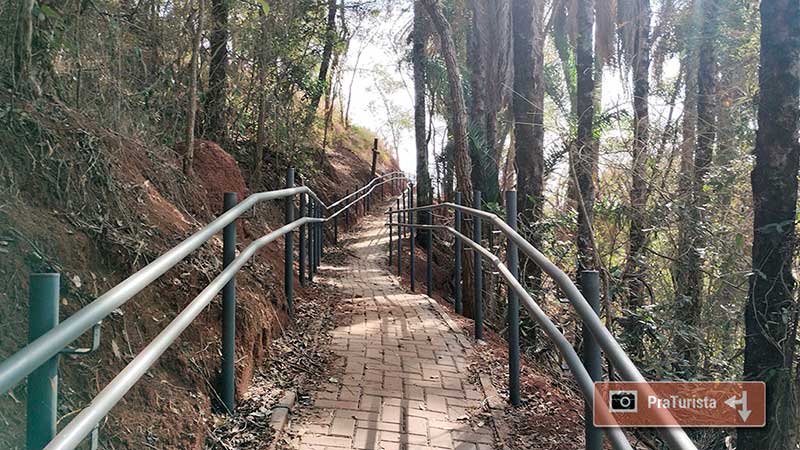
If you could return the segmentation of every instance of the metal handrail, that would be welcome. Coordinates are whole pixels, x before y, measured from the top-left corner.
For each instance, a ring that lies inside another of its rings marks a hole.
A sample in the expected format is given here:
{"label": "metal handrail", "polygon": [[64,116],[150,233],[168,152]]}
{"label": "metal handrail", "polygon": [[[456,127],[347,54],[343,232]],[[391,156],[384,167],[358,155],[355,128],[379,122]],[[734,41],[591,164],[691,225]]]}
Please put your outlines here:
{"label": "metal handrail", "polygon": [[324,223],[335,218],[341,213],[368,196],[379,186],[406,177],[402,176],[391,178],[375,183],[378,178],[369,183],[370,189],[357,198],[326,218],[302,217],[252,242],[194,299],[111,381],[105,387],[92,401],[89,406],[85,408],[46,446],[44,450],[71,450],[78,446],[82,441],[150,368],[164,352],[194,320],[252,256],[262,247],[306,224]]}
{"label": "metal handrail", "polygon": [[49,450],[63,450],[74,449],[108,413],[150,368],[164,352],[194,320],[243,266],[259,249],[299,227],[307,224],[325,222],[327,219],[304,217],[282,227],[254,241],[249,245],[196,297],[110,382],[106,386],[92,401],[89,406],[83,409],[44,449]]}
{"label": "metal handrail", "polygon": [[[581,319],[614,366],[626,381],[648,383],[621,347],[601,321],[580,291],[571,280],[569,276],[520,235],[504,221],[493,213],[447,202],[438,204],[395,210],[388,210],[384,213],[389,215],[397,213],[434,210],[433,209],[449,208],[490,220],[496,226],[524,253],[548,275],[553,279],[572,304]],[[678,427],[660,428],[660,433],[671,448],[682,450],[698,450],[695,445],[682,428]],[[424,227],[419,224],[414,224],[413,227]]]}
{"label": "metal handrail", "polygon": [[[299,194],[303,200],[307,196],[320,207],[315,215],[302,217],[254,241],[224,267],[223,271],[162,330],[92,401],[87,407],[47,444],[47,449],[71,449],[77,447],[86,436],[97,429],[97,425],[212,300],[234,277],[244,264],[262,247],[300,227],[335,220],[337,216],[373,193],[378,186],[406,178],[402,172],[391,172],[374,178],[362,188],[330,205],[326,205],[310,187],[302,186],[254,194],[227,210],[216,219],[75,313],[69,318],[15,353],[0,364],[0,392],[8,391],[18,382],[59,353],[87,330],[101,321],[219,232],[231,225],[239,217],[258,202],[292,197]],[[327,217],[322,217],[323,209],[329,211],[354,195],[355,199]],[[321,227],[318,232],[316,245],[321,245]],[[293,179],[293,170],[288,173]]]}
{"label": "metal handrail", "polygon": [[253,194],[183,241],[78,311],[54,328],[16,352],[0,364],[0,392],[7,392],[28,375],[118,308],[162,275],[257,203],[302,194],[308,194],[321,203],[318,197],[310,188],[306,186]]}
{"label": "metal handrail", "polygon": [[[453,228],[445,225],[399,224],[399,226],[423,229],[439,229],[447,231],[480,253],[492,263],[506,280],[508,284],[521,299],[522,303],[531,315],[553,341],[561,352],[577,381],[585,398],[590,402],[593,398],[594,386],[593,381],[575,350],[563,334],[513,275],[505,264],[493,253]],[[612,427],[603,429],[615,450],[632,450],[630,444],[620,427]]]}
{"label": "metal handrail", "polygon": [[400,174],[404,179],[404,173],[401,171],[395,171],[389,173],[383,174],[374,178],[368,183],[359,189],[349,194],[335,202],[330,205],[326,206],[325,209],[328,210],[336,207],[340,204],[345,202],[349,198],[354,196],[371,186],[377,181],[383,178]]}
{"label": "metal handrail", "polygon": [[[68,345],[129,300],[228,225],[257,203],[303,194],[307,194],[327,211],[341,203],[344,198],[327,206],[307,185],[291,188],[253,194],[183,241],[78,311],[54,328],[16,352],[0,363],[0,392],[7,392],[37,368],[64,349]],[[384,183],[387,176],[392,180],[404,177],[402,172],[393,172],[375,177],[362,188],[345,198],[351,197],[372,186],[368,193],[373,192],[376,182],[383,180],[380,184]]]}

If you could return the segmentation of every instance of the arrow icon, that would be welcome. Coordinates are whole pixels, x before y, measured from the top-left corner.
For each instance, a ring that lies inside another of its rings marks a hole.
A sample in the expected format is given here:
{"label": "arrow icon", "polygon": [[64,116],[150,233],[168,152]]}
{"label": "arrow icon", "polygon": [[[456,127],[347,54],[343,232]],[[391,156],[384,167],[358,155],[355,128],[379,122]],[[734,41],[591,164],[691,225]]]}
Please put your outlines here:
{"label": "arrow icon", "polygon": [[741,398],[737,398],[735,395],[726,400],[725,403],[730,407],[734,409],[738,409],[736,405],[742,405],[742,409],[737,411],[741,418],[745,422],[750,415],[752,411],[748,409],[747,402],[747,391],[741,391]]}

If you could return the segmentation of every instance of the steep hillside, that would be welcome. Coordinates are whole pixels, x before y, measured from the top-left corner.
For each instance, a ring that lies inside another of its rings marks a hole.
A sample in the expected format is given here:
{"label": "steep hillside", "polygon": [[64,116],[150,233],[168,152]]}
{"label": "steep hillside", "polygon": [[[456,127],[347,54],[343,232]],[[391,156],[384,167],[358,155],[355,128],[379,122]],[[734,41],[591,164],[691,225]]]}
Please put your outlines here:
{"label": "steep hillside", "polygon": [[[238,149],[229,153],[210,141],[198,141],[195,147],[194,177],[182,175],[179,150],[138,141],[101,126],[62,104],[41,102],[35,105],[22,103],[3,119],[8,124],[0,129],[0,281],[0,360],[26,344],[28,278],[30,272],[53,271],[62,273],[62,320],[209,222],[221,209],[222,192],[235,191],[243,198],[251,192],[237,160]],[[201,417],[212,408],[220,350],[221,307],[216,300],[170,349],[106,420],[101,435],[108,448],[201,448],[207,428]],[[103,323],[102,344],[97,354],[78,358],[62,357],[59,417],[71,417],[219,273],[221,266],[221,240],[215,237],[118,310]],[[286,323],[286,307],[283,292],[283,245],[271,244],[237,276],[239,311],[237,322],[237,392],[243,392],[264,357],[264,348]],[[326,151],[308,144],[305,174],[309,184],[326,202],[369,180],[370,166],[366,156],[373,143],[365,131],[337,131],[334,149]],[[25,384],[0,397],[0,448],[16,449],[24,447],[24,414]],[[282,202],[261,204],[239,221],[239,241],[242,246],[277,227],[283,220]],[[263,178],[269,189],[282,187],[288,162],[275,154],[266,166]],[[379,169],[390,170],[397,164],[382,158]]]}

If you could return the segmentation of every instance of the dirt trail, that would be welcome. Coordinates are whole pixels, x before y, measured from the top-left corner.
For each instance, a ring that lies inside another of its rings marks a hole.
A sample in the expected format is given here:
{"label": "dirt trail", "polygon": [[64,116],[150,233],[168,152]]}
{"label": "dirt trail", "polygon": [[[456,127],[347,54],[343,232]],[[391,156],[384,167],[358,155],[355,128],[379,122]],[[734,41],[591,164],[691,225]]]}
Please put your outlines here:
{"label": "dirt trail", "polygon": [[311,393],[314,404],[293,418],[289,433],[294,436],[294,448],[306,450],[355,449],[411,450],[432,449],[487,450],[495,446],[494,430],[482,423],[473,425],[467,421],[471,410],[478,408],[485,399],[481,388],[468,381],[467,359],[474,350],[466,337],[454,330],[430,298],[424,295],[407,293],[386,267],[388,234],[381,217],[366,217],[359,229],[349,236],[347,246],[353,253],[342,266],[323,266],[322,271],[337,273],[334,280],[348,295],[339,309],[337,327],[333,332],[332,349],[338,359],[327,382]]}

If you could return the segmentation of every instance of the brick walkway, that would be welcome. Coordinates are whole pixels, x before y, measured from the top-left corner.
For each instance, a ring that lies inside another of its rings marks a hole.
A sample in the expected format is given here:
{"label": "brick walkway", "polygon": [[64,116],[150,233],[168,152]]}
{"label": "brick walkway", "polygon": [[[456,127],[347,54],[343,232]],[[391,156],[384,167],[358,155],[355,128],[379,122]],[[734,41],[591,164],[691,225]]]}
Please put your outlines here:
{"label": "brick walkway", "polygon": [[349,247],[355,254],[346,267],[327,268],[332,271],[342,271],[335,280],[350,297],[342,307],[339,326],[333,333],[332,350],[340,357],[338,371],[312,395],[314,403],[290,424],[292,434],[299,437],[299,448],[305,450],[361,449],[390,450],[455,449],[462,450],[488,450],[494,447],[493,430],[487,426],[473,428],[465,419],[469,410],[480,406],[483,396],[481,389],[468,381],[465,358],[472,346],[464,336],[455,332],[426,295],[406,293],[386,268],[388,232],[383,225],[383,217],[367,217],[361,230],[350,237]]}

